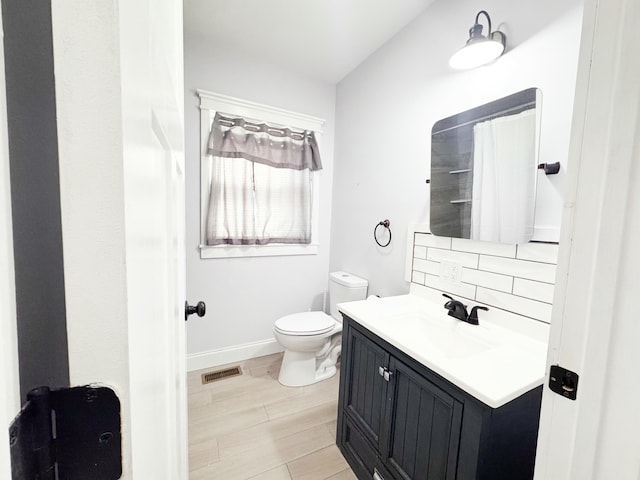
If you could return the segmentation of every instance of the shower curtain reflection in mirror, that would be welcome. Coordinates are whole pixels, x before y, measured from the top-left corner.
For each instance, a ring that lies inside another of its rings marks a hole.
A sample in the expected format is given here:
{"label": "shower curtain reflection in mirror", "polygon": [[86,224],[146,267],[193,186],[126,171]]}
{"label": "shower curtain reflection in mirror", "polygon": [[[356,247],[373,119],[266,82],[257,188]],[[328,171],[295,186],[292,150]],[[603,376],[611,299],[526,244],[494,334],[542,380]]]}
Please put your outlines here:
{"label": "shower curtain reflection in mirror", "polygon": [[471,226],[470,239],[513,244],[526,243],[533,235],[536,184],[535,153],[536,112],[534,108],[515,115],[504,116],[475,124],[473,131],[473,173],[471,207]]}

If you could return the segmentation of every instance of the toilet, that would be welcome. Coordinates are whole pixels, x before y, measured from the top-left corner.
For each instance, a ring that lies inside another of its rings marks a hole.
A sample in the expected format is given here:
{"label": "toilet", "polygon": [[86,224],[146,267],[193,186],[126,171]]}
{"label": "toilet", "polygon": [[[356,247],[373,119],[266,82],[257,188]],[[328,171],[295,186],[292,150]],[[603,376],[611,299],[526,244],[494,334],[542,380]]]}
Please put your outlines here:
{"label": "toilet", "polygon": [[275,338],[285,350],[278,380],[282,385],[294,387],[308,385],[330,378],[336,373],[336,364],[341,351],[342,318],[337,308],[337,304],[350,301],[362,300],[366,298],[368,281],[343,271],[337,271],[329,274],[329,286],[330,316],[321,311],[295,313],[280,318],[275,322],[273,330]]}

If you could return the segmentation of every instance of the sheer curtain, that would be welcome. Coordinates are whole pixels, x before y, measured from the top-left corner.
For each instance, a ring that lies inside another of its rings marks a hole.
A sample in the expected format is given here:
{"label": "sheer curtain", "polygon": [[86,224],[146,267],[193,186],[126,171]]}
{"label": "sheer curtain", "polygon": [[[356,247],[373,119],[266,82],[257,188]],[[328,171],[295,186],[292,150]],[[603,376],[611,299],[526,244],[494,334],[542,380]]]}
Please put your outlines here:
{"label": "sheer curtain", "polygon": [[535,161],[536,113],[534,108],[516,115],[502,117],[479,123],[474,126],[474,149],[473,182],[471,213],[471,239],[515,244],[528,242],[533,236],[534,221],[536,169]]}
{"label": "sheer curtain", "polygon": [[214,119],[208,143],[207,153],[212,156],[211,182],[206,222],[206,245],[262,245],[270,243],[307,244],[311,242],[312,187],[312,172],[322,168],[316,139],[314,132],[274,126],[218,113]]}

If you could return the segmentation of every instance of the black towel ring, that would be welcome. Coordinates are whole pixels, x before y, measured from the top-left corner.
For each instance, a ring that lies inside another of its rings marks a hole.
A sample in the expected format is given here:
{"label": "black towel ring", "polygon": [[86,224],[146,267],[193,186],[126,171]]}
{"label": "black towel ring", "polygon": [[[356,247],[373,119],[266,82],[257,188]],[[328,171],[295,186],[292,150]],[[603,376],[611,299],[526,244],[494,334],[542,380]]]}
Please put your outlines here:
{"label": "black towel ring", "polygon": [[[390,228],[390,222],[388,219],[384,219],[386,220],[380,222],[375,226],[374,231],[374,238],[377,244],[381,247],[386,247],[390,244],[392,236]],[[377,229],[381,226],[382,226],[386,228],[388,232],[389,236],[387,243],[383,244],[381,244],[377,237]]]}

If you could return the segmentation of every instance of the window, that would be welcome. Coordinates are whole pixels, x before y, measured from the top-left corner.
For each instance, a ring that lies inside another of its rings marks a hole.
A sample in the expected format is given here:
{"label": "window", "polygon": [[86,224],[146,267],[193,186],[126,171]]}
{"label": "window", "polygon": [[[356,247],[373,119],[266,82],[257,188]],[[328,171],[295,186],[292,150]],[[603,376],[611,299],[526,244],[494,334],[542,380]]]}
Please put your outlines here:
{"label": "window", "polygon": [[318,144],[323,120],[203,91],[199,91],[201,109],[201,258],[212,258],[246,256],[317,254],[318,184],[321,165],[318,152]]}

